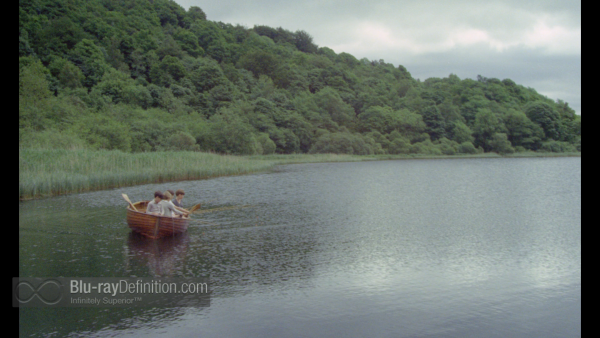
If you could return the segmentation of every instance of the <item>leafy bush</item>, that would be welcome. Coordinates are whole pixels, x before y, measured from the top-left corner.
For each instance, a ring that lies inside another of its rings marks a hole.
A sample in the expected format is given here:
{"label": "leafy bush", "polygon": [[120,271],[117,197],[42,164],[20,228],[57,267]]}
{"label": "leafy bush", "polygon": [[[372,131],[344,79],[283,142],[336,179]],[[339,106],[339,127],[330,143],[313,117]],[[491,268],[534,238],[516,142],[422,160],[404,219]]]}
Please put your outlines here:
{"label": "leafy bush", "polygon": [[454,155],[458,150],[458,143],[455,142],[444,137],[439,140],[438,141],[438,146],[443,155]]}
{"label": "leafy bush", "polygon": [[511,145],[510,141],[508,141],[508,136],[504,133],[495,133],[492,138],[488,143],[490,147],[491,151],[496,152],[500,154],[507,154],[514,153],[514,149]]}
{"label": "leafy bush", "polygon": [[18,136],[20,140],[19,145],[20,148],[36,149],[65,149],[72,150],[85,149],[88,147],[87,142],[74,133],[67,131],[59,131],[52,129],[47,129],[40,132],[24,132]]}
{"label": "leafy bush", "polygon": [[425,141],[416,143],[411,145],[410,149],[410,153],[417,154],[439,155],[442,155],[442,151],[435,145],[430,141],[432,140],[427,140]]}
{"label": "leafy bush", "polygon": [[196,139],[187,132],[180,131],[173,134],[166,139],[165,143],[164,150],[177,151],[198,151],[199,147],[196,143]]}
{"label": "leafy bush", "polygon": [[273,154],[275,151],[276,147],[275,142],[269,138],[269,134],[262,133],[258,136],[257,140],[260,144],[262,149],[262,154],[267,155]]}
{"label": "leafy bush", "polygon": [[475,154],[478,152],[471,142],[462,142],[458,147],[458,153],[469,154]]}
{"label": "leafy bush", "polygon": [[360,134],[340,133],[327,133],[320,136],[313,145],[310,150],[310,154],[321,153],[351,154],[360,155],[370,155],[374,153],[374,151],[370,145],[366,142]]}
{"label": "leafy bush", "polygon": [[572,144],[566,142],[556,141],[552,140],[552,141],[543,142],[541,147],[540,149],[541,151],[552,152],[560,153],[565,152],[576,152],[578,149]]}

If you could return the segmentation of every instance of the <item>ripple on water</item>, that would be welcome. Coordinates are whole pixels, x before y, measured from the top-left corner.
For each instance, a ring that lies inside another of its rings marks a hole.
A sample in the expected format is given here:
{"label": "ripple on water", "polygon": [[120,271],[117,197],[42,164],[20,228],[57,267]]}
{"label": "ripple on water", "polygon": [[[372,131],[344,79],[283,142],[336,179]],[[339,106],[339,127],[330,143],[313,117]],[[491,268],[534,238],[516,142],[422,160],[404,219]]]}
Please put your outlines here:
{"label": "ripple on water", "polygon": [[[148,309],[63,309],[53,312],[36,309],[20,309],[20,333],[47,336],[245,336],[326,336],[462,337],[469,336],[514,337],[550,337],[581,336],[581,158],[556,158],[548,159],[508,159],[424,160],[284,165],[275,172],[207,180],[144,185],[19,203],[19,272],[21,276],[211,276],[212,300],[210,308]],[[194,215],[195,222],[184,235],[154,241],[132,234],[126,226],[124,192],[134,201],[151,199],[153,191],[184,188],[187,207],[202,201],[204,213]]]}

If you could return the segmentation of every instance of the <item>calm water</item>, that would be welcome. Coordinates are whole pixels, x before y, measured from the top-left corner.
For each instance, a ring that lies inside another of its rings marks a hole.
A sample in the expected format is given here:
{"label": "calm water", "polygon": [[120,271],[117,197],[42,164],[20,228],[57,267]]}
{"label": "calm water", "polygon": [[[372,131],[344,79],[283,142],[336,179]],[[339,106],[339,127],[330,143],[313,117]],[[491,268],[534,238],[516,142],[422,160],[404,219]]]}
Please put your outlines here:
{"label": "calm water", "polygon": [[[571,337],[581,336],[581,158],[537,158],[533,159],[477,159],[417,160],[289,165],[270,173],[165,184],[154,184],[19,203],[20,276],[45,277],[211,276],[212,298],[209,308],[98,308],[20,309],[20,334],[37,336],[296,337]],[[125,222],[125,205],[120,193],[127,193],[132,201],[151,199],[155,190],[184,188],[187,207],[200,202],[215,211],[193,216],[205,223],[193,225],[184,236],[155,241],[132,235]]]}

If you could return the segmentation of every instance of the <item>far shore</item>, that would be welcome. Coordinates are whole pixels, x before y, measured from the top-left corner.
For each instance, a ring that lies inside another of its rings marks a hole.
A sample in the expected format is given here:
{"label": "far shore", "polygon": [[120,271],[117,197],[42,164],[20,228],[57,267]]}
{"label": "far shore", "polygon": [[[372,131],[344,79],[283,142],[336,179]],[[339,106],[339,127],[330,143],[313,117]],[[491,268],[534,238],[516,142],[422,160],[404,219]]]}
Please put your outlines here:
{"label": "far shore", "polygon": [[205,179],[226,176],[247,174],[270,170],[278,165],[304,163],[423,159],[505,158],[542,157],[581,157],[581,153],[548,153],[526,152],[503,155],[494,153],[443,155],[412,154],[390,155],[301,154],[280,154],[243,156],[196,152],[175,152],[125,153],[120,151],[92,150],[31,149],[19,149],[19,201],[76,193],[110,189],[143,184]]}

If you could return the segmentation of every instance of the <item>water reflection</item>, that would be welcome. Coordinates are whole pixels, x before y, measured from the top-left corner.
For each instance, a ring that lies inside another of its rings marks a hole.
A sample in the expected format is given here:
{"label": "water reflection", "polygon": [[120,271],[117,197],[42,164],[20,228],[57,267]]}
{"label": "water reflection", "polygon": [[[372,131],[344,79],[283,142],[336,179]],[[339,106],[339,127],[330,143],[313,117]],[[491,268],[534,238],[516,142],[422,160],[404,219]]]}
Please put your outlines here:
{"label": "water reflection", "polygon": [[171,277],[180,275],[186,263],[185,259],[188,252],[190,237],[187,231],[183,233],[154,240],[133,231],[129,233],[127,241],[127,251],[124,256],[125,260],[125,269],[128,270],[133,259],[138,264],[147,266],[151,277]]}
{"label": "water reflection", "polygon": [[297,335],[316,336],[439,336],[556,337],[580,335],[581,278],[581,159],[564,158],[560,159],[499,159],[407,161],[294,165],[281,167],[278,172],[181,183],[191,204],[210,200],[202,206],[213,211],[192,216],[198,221],[181,236],[152,240],[131,233],[125,222],[125,205],[119,194],[127,193],[133,201],[142,199],[154,190],[164,190],[164,184],[147,185],[19,203],[20,274],[30,276],[136,276],[211,277],[211,307],[202,310],[132,309],[63,310],[55,311],[19,310],[23,334],[91,335],[238,336],[256,337]]}

